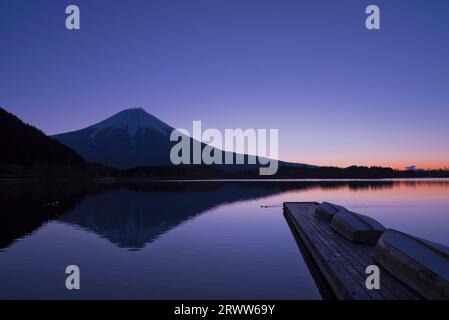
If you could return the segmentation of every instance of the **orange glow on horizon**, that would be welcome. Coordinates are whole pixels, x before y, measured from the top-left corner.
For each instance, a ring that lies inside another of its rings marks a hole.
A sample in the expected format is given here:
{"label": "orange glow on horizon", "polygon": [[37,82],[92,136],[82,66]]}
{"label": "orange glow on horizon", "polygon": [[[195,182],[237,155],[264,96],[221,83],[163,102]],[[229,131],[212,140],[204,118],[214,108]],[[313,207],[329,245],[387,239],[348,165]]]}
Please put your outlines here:
{"label": "orange glow on horizon", "polygon": [[449,169],[449,161],[444,162],[442,161],[422,162],[416,161],[391,162],[385,161],[341,161],[337,161],[318,159],[308,159],[305,158],[301,159],[287,159],[284,161],[292,162],[303,163],[320,166],[324,166],[339,167],[344,168],[352,166],[363,166],[370,167],[374,166],[379,167],[388,167],[399,170],[403,170],[407,167],[414,166],[418,169],[430,170],[445,169]]}

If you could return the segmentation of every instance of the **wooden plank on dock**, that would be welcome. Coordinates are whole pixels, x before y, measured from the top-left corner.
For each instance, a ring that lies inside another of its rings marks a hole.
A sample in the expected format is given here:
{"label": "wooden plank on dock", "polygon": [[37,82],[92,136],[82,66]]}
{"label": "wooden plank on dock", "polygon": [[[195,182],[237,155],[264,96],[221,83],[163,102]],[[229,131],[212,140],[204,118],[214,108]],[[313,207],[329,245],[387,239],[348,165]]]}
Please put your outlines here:
{"label": "wooden plank on dock", "polygon": [[398,280],[385,270],[381,269],[380,290],[370,290],[366,288],[365,283],[367,275],[365,271],[368,265],[377,265],[371,255],[374,245],[355,244],[342,237],[333,230],[328,223],[317,218],[314,213],[317,203],[286,202],[284,206],[284,214],[296,237],[303,252],[304,257],[307,261],[310,269],[316,279],[321,279],[316,283],[321,286],[325,283],[332,291],[332,295],[339,299],[372,300],[422,299],[418,294]]}

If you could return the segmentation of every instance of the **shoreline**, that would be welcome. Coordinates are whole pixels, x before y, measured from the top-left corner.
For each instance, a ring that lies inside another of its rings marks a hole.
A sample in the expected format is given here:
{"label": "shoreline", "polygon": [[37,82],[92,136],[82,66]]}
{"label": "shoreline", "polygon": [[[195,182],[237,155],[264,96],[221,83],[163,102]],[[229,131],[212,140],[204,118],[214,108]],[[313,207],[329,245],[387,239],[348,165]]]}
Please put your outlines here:
{"label": "shoreline", "polygon": [[150,182],[212,182],[356,182],[373,181],[386,182],[390,181],[394,182],[409,181],[449,181],[449,177],[444,177],[438,178],[434,177],[422,178],[424,177],[417,178],[413,177],[407,178],[331,178],[317,178],[313,179],[309,178],[263,179],[238,179],[232,178],[234,179],[181,179],[179,178],[167,179],[140,177],[111,177],[93,178],[53,177],[44,177],[10,178],[0,177],[0,183],[10,183],[33,182],[64,182],[68,181],[73,182],[94,182],[105,183]]}

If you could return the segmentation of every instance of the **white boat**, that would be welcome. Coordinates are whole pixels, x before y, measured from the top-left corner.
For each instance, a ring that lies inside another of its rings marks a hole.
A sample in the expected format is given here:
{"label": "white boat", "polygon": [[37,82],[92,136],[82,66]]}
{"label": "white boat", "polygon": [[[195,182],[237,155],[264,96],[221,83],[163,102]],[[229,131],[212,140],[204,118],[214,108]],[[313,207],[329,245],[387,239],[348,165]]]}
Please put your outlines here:
{"label": "white boat", "polygon": [[342,209],[337,212],[332,219],[331,224],[331,228],[347,239],[352,242],[366,244],[375,244],[382,235],[385,230],[384,226],[375,220],[369,217],[356,213],[350,211],[346,209]]}
{"label": "white boat", "polygon": [[449,299],[449,247],[412,236],[392,229],[387,229],[379,240],[373,252],[374,257],[379,264],[404,283],[427,299]]}
{"label": "white boat", "polygon": [[334,216],[339,210],[344,209],[343,207],[328,202],[324,202],[322,203],[316,207],[315,211],[315,215],[319,218],[329,223],[331,223],[332,220]]}

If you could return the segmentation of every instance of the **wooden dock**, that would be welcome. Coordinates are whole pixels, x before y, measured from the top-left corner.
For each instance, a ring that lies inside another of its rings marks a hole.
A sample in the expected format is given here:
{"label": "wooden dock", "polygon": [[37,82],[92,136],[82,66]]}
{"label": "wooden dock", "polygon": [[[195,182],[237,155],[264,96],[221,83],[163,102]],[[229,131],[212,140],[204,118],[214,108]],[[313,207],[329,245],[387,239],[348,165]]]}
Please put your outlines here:
{"label": "wooden dock", "polygon": [[365,281],[368,276],[365,272],[367,265],[377,265],[371,255],[374,245],[355,244],[347,240],[332,230],[329,224],[315,217],[314,212],[318,203],[288,202],[284,204],[284,215],[294,234],[306,262],[319,288],[324,299],[361,300],[408,300],[423,299],[418,294],[398,280],[385,270],[380,267],[380,289],[370,290],[366,288]]}

